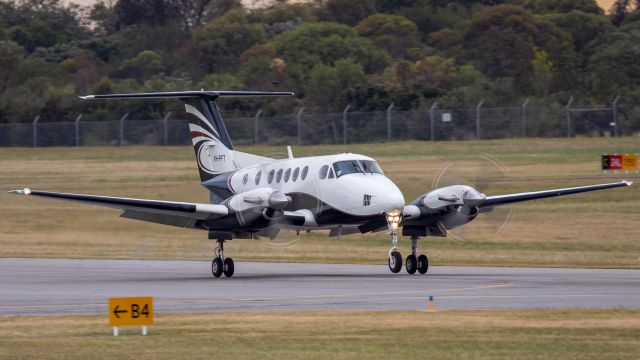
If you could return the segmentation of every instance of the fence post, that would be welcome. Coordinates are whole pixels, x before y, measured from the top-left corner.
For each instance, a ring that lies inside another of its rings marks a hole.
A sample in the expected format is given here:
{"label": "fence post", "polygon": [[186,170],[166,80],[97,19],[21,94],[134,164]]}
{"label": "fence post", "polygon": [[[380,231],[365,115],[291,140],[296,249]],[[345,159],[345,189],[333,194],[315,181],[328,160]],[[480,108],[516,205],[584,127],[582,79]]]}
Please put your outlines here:
{"label": "fence post", "polygon": [[83,114],[80,114],[76,117],[75,122],[75,131],[76,147],[79,147],[80,145],[80,129],[79,127],[80,121],[83,116]]}
{"label": "fence post", "polygon": [[170,111],[164,116],[163,121],[163,128],[164,132],[163,137],[163,145],[166,146],[168,145],[168,119],[171,115],[171,113]]}
{"label": "fence post", "polygon": [[33,143],[33,147],[37,147],[37,124],[39,120],[40,116],[38,114],[34,119],[32,123],[32,129]]}
{"label": "fence post", "polygon": [[124,140],[124,122],[127,117],[128,117],[129,113],[125,113],[120,119],[119,139],[119,146],[123,146]]}
{"label": "fence post", "polygon": [[435,111],[438,105],[437,101],[432,104],[432,105],[429,112],[430,120],[430,139],[431,141],[435,141]]}
{"label": "fence post", "polygon": [[614,137],[618,137],[618,120],[617,105],[620,98],[620,97],[621,96],[617,95],[612,103],[613,117]]}
{"label": "fence post", "polygon": [[523,102],[522,107],[522,125],[521,123],[522,131],[522,137],[525,138],[527,137],[526,133],[527,113],[527,107],[529,102],[529,98],[528,98]]}
{"label": "fence post", "polygon": [[567,137],[572,137],[571,132],[572,134],[571,127],[571,107],[575,98],[572,97],[571,96],[566,105],[566,117],[567,133]]}
{"label": "fence post", "polygon": [[480,118],[480,114],[481,108],[484,102],[484,100],[481,100],[476,106],[476,139],[480,141],[481,135]]}
{"label": "fence post", "polygon": [[262,112],[262,109],[259,109],[255,115],[254,118],[254,145],[258,144],[258,126],[259,118]]}
{"label": "fence post", "polygon": [[348,104],[345,108],[342,113],[343,136],[343,144],[347,144],[347,115],[350,108],[350,104]]}
{"label": "fence post", "polygon": [[394,105],[392,102],[388,107],[386,111],[387,131],[387,141],[390,141],[391,139],[392,130],[391,125],[391,112],[394,106]]}
{"label": "fence post", "polygon": [[304,110],[304,107],[300,108],[296,115],[297,135],[297,144],[300,145],[301,145],[301,132],[302,118],[302,114]]}

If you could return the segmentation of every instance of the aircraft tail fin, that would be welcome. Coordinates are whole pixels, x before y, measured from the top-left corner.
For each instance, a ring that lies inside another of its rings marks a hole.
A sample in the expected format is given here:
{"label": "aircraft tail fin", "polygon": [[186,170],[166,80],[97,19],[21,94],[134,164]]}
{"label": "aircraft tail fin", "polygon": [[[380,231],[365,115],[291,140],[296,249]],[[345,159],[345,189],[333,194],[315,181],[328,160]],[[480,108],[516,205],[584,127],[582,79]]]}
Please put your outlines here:
{"label": "aircraft tail fin", "polygon": [[[269,96],[293,96],[292,92],[266,92],[244,91],[202,91],[190,91],[168,92],[95,95],[84,96],[80,99],[144,98],[148,99],[179,98],[185,103],[185,109],[188,114],[189,127],[201,180],[203,182],[210,180],[221,174],[237,169],[249,160],[248,154],[236,152],[215,100],[221,97],[246,97]],[[239,159],[234,159],[234,154],[238,155]]]}

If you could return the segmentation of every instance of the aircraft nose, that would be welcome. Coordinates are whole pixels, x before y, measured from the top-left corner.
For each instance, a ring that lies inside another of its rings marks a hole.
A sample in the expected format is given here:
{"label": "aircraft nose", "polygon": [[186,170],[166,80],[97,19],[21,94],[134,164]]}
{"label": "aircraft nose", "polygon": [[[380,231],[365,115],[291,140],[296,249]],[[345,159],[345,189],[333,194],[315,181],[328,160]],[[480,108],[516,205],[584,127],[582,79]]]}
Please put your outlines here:
{"label": "aircraft nose", "polygon": [[389,212],[395,210],[401,210],[404,208],[405,202],[404,198],[400,190],[396,186],[392,189],[387,189],[383,198],[382,204],[384,212]]}

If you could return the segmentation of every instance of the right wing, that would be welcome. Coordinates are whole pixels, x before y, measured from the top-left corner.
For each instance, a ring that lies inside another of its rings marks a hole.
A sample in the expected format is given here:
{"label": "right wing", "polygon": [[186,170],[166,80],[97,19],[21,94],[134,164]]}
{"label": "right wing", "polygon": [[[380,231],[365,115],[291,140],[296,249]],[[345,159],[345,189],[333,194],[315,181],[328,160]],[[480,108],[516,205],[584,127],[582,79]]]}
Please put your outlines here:
{"label": "right wing", "polygon": [[616,183],[609,183],[567,188],[547,190],[512,194],[489,196],[484,199],[479,206],[481,208],[490,208],[494,206],[510,204],[518,202],[528,201],[552,197],[561,196],[585,192],[594,191],[618,187],[631,186],[633,182],[624,180]]}
{"label": "right wing", "polygon": [[190,203],[128,198],[54,192],[25,189],[21,190],[14,190],[9,192],[13,194],[34,196],[76,202],[104,207],[114,208],[122,210],[121,217],[137,220],[173,226],[201,229],[204,228],[199,225],[201,220],[209,220],[214,219],[228,215],[229,211],[225,205],[212,204]]}

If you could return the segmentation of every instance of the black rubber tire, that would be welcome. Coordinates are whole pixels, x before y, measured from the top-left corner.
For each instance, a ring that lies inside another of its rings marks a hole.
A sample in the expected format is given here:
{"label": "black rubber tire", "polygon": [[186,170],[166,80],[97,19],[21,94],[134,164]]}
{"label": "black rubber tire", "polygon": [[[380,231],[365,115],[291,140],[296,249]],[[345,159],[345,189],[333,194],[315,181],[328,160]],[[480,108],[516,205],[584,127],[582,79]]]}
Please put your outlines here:
{"label": "black rubber tire", "polygon": [[417,271],[421,274],[423,274],[427,273],[429,266],[429,261],[427,256],[423,254],[418,257],[417,262]]}
{"label": "black rubber tire", "polygon": [[412,274],[413,274],[416,272],[417,268],[417,260],[415,256],[416,255],[410,254],[412,255],[407,256],[406,261],[406,269],[407,273]]}
{"label": "black rubber tire", "polygon": [[399,273],[402,267],[402,257],[400,253],[401,252],[395,251],[391,253],[391,255],[388,260],[389,268],[392,273]]}
{"label": "black rubber tire", "polygon": [[221,259],[217,257],[213,259],[212,264],[212,272],[213,276],[217,278],[221,276],[223,272],[223,264]]}
{"label": "black rubber tire", "polygon": [[234,273],[234,261],[230,258],[225,258],[224,263],[223,272],[226,277],[231,277]]}

